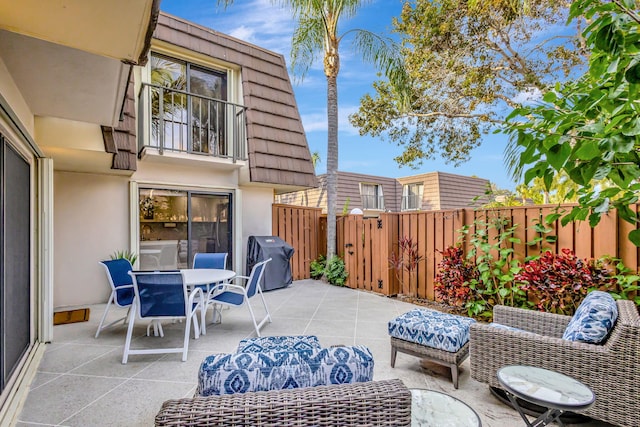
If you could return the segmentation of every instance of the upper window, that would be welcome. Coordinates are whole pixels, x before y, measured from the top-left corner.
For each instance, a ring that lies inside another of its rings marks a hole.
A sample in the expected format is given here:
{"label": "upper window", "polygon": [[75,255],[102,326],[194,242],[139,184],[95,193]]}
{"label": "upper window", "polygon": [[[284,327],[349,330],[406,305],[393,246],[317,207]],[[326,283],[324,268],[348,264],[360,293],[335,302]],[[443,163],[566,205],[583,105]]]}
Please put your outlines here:
{"label": "upper window", "polygon": [[382,189],[382,186],[378,184],[360,183],[360,193],[362,201],[362,205],[363,209],[384,210],[384,201]]}
{"label": "upper window", "polygon": [[184,61],[153,53],[150,60],[151,74],[151,96],[152,146],[161,146],[165,149],[213,154],[223,156],[229,152],[228,136],[230,123],[226,123],[237,115],[228,109],[235,107],[227,103],[227,72],[209,69]]}
{"label": "upper window", "polygon": [[422,208],[423,192],[423,183],[412,183],[403,185],[402,210],[417,210]]}

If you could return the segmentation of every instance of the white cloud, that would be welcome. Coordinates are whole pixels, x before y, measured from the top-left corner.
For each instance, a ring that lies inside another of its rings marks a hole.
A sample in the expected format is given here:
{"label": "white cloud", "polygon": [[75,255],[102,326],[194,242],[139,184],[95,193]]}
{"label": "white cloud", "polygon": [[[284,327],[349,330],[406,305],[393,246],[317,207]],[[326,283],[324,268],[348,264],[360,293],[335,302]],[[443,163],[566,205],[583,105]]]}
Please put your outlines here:
{"label": "white cloud", "polygon": [[[301,117],[303,124],[306,133],[315,132],[327,132],[327,114],[326,109],[322,109],[322,111],[318,111],[308,114],[302,114]],[[359,135],[358,130],[351,125],[349,121],[348,116],[358,110],[359,106],[339,106],[338,111],[338,131],[350,135]],[[326,103],[326,98],[324,98],[324,99]]]}
{"label": "white cloud", "polygon": [[254,1],[238,3],[227,9],[221,18],[214,18],[208,25],[218,31],[248,42],[284,55],[288,57],[290,49],[294,23],[289,10],[273,5],[271,0],[254,0]]}
{"label": "white cloud", "polygon": [[542,92],[537,88],[529,88],[528,90],[522,91],[516,95],[513,99],[514,102],[521,104],[529,104],[537,101],[542,98]]}

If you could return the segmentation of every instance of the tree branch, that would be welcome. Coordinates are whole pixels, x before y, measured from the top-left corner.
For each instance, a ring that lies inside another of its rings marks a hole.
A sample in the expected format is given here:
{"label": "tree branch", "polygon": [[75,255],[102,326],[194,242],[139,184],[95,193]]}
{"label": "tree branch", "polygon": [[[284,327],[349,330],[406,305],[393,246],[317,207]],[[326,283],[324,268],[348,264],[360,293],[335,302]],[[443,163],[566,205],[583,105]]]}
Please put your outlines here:
{"label": "tree branch", "polygon": [[480,119],[487,122],[499,124],[505,123],[502,120],[492,119],[489,115],[485,114],[459,113],[449,113],[441,112],[433,111],[435,112],[423,113],[419,113],[411,112],[407,113],[407,116],[424,118],[437,117],[455,118]]}

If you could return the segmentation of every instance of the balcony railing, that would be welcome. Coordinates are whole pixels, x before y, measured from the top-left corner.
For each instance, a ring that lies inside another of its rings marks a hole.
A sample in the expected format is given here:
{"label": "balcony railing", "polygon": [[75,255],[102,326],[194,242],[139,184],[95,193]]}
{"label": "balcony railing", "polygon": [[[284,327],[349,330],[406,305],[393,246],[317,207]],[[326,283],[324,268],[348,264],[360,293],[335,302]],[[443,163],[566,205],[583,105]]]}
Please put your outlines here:
{"label": "balcony railing", "polygon": [[422,197],[419,195],[408,195],[402,197],[402,210],[418,210],[422,208]]}
{"label": "balcony railing", "polygon": [[241,105],[152,84],[143,84],[139,96],[139,149],[146,147],[156,148],[161,155],[166,151],[205,155],[235,160],[246,160],[246,108]]}
{"label": "balcony railing", "polygon": [[362,205],[363,209],[380,210],[384,210],[384,197],[382,196],[365,195],[361,195],[362,201]]}

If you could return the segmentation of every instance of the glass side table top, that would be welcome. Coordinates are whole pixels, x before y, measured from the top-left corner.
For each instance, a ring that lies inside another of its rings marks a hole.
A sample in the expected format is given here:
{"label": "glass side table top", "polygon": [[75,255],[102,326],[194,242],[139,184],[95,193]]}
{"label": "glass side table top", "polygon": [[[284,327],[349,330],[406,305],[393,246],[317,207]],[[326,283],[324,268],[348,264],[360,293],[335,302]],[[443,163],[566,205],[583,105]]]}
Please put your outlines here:
{"label": "glass side table top", "polygon": [[560,373],[540,368],[528,366],[505,366],[497,371],[498,381],[510,392],[516,396],[533,403],[546,407],[572,411],[586,409],[594,403],[595,395],[589,388],[577,380]]}
{"label": "glass side table top", "polygon": [[481,427],[481,422],[479,417],[475,411],[465,403],[458,399],[447,394],[433,390],[421,389],[411,389],[412,397],[412,407],[411,411],[412,423],[412,427]]}

